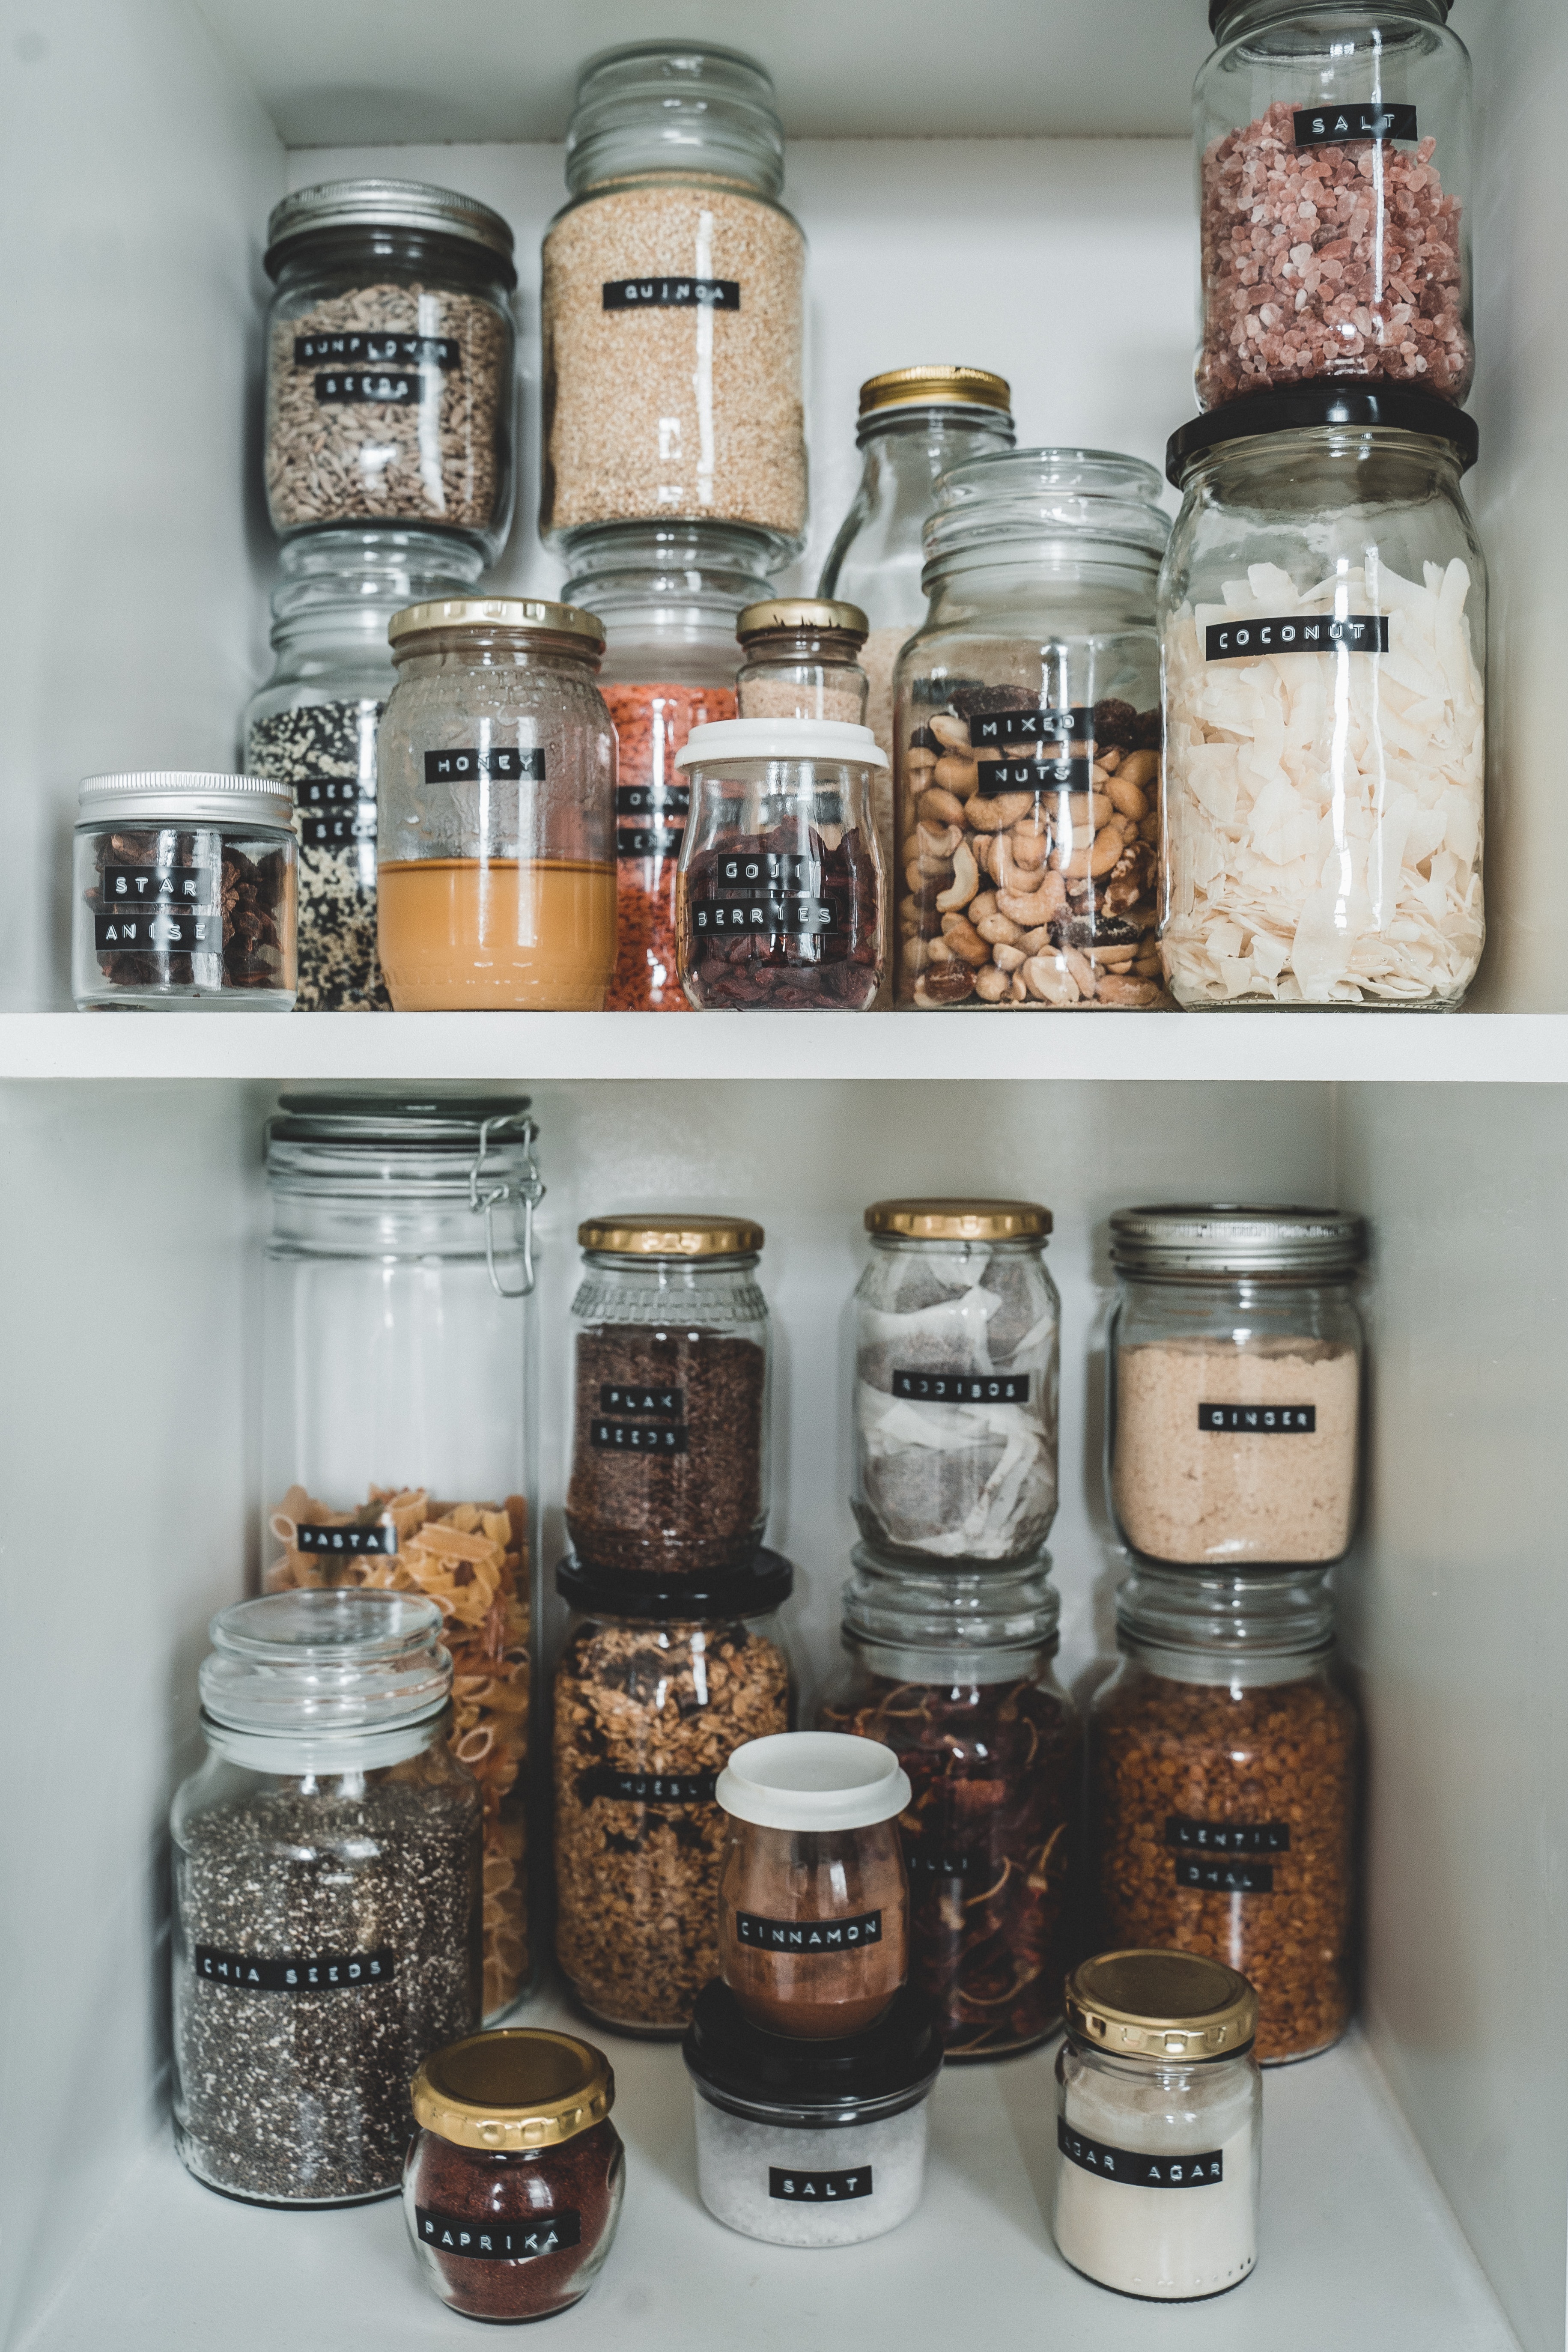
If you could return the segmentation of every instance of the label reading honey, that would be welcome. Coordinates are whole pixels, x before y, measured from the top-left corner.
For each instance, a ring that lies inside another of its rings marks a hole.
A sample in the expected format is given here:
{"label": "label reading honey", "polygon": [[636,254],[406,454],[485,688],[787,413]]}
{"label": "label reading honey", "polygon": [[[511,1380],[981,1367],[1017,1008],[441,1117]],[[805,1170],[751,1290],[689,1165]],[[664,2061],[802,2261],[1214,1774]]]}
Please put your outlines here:
{"label": "label reading honey", "polygon": [[416,2205],[418,2241],[446,2253],[483,2261],[528,2262],[581,2243],[580,2213],[571,2208],[513,2221],[467,2218]]}
{"label": "label reading honey", "polygon": [[424,779],[426,783],[487,781],[543,781],[546,773],[545,756],[542,747],[484,746],[427,751],[424,756]]}

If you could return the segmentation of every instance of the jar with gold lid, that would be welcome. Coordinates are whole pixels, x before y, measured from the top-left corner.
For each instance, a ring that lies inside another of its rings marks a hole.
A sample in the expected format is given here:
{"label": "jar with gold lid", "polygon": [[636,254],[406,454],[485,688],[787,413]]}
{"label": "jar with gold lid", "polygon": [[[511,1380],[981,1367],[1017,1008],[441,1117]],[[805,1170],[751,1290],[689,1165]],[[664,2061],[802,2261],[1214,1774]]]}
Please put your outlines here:
{"label": "jar with gold lid", "polygon": [[863,611],[857,605],[830,600],[784,597],[752,604],[741,612],[735,630],[743,652],[737,685],[739,714],[742,719],[798,719],[836,720],[859,726],[866,722],[868,679],[858,660],[869,627]]}

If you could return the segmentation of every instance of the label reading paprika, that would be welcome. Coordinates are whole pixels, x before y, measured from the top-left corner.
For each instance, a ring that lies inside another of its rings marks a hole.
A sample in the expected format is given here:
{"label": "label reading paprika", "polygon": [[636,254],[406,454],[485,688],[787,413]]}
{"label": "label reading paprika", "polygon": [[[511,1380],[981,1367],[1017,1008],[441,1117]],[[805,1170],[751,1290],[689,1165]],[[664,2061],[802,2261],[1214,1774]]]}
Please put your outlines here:
{"label": "label reading paprika", "polygon": [[1173,2156],[1160,2156],[1131,2151],[1099,2142],[1071,2129],[1064,2117],[1058,2116],[1058,2148],[1068,2161],[1085,2170],[1124,2184],[1148,2188],[1177,2189],[1217,2183],[1223,2179],[1223,2151],[1217,2149]]}
{"label": "label reading paprika", "polygon": [[837,1954],[880,1943],[882,1915],[880,1909],[837,1920],[780,1920],[737,1910],[734,1916],[737,1938],[742,1944],[758,1949],[795,1954]]}
{"label": "label reading paprika", "polygon": [[478,2260],[520,2262],[537,2258],[581,2244],[581,2223],[579,2211],[569,2209],[512,2221],[477,2220],[416,2205],[418,2240],[443,2252]]}

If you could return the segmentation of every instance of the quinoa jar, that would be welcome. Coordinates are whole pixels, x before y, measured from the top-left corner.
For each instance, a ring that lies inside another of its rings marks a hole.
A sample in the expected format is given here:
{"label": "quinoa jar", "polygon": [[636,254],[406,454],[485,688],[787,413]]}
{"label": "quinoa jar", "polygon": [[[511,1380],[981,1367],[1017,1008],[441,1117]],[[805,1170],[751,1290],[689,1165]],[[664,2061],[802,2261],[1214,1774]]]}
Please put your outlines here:
{"label": "quinoa jar", "polygon": [[566,173],[571,199],[548,229],[542,251],[543,443],[540,529],[547,541],[569,542],[581,528],[613,521],[699,519],[742,523],[763,530],[780,557],[800,548],[807,514],[801,343],[805,239],[778,199],[784,174],[783,136],[772,81],[761,64],[728,50],[658,39],[607,51],[583,69],[568,134]]}
{"label": "quinoa jar", "polygon": [[454,598],[415,604],[395,614],[387,630],[399,676],[378,730],[378,940],[381,963],[395,1010],[602,1010],[616,955],[616,739],[610,717],[594,679],[605,642],[597,618],[568,604],[515,598]]}
{"label": "quinoa jar", "polygon": [[1209,23],[1217,45],[1199,73],[1194,93],[1202,251],[1202,320],[1196,375],[1199,404],[1206,408],[1272,384],[1334,377],[1410,384],[1461,403],[1474,374],[1470,276],[1471,99],[1469,55],[1447,25],[1452,0],[1210,0]]}

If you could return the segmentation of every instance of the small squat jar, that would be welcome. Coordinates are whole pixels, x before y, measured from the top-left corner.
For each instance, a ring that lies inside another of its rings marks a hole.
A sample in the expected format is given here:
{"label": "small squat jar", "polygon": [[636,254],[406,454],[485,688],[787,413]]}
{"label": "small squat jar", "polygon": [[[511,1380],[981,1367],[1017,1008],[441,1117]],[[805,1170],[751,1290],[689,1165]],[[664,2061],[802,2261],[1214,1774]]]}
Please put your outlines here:
{"label": "small squat jar", "polygon": [[731,1755],[717,1783],[716,1801],[729,1818],[720,1894],[720,1971],[748,2021],[771,2032],[807,2039],[837,2038],[863,2032],[881,2017],[909,1972],[909,1889],[897,1819],[910,1803],[910,1782],[891,1749],[879,1742],[834,1732],[796,1732],[749,1741]]}
{"label": "small squat jar", "polygon": [[296,996],[297,856],[291,794],[268,776],[174,772],[96,775],[80,785],[74,843],[73,999],[79,1009],[289,1012]]}
{"label": "small squat jar", "polygon": [[767,599],[742,612],[735,630],[744,656],[738,678],[739,716],[746,719],[805,719],[865,725],[868,683],[858,659],[868,631],[865,614],[856,605],[822,599]]}
{"label": "small squat jar", "polygon": [[1064,2260],[1094,2282],[1131,2296],[1170,2302],[1205,2299],[1228,2291],[1249,2275],[1256,2263],[1262,2111],[1261,2078],[1251,2052],[1259,2002],[1245,1979],[1230,1969],[1176,1949],[1130,1949],[1107,1952],[1082,1963],[1067,1981],[1067,2033],[1057,2061],[1058,2150],[1053,2227]]}
{"label": "small squat jar", "polygon": [[887,765],[868,728],[832,721],[742,719],[694,731],[676,762],[689,776],[691,799],[678,879],[677,950],[679,975],[690,1003],[700,1008],[867,1010],[876,995],[884,971],[884,877],[871,798],[872,779]]}
{"label": "small squat jar", "polygon": [[403,2209],[420,2267],[437,2297],[454,2311],[480,2320],[519,2323],[546,2317],[578,2303],[600,2273],[613,2245],[625,2192],[624,2147],[609,2116],[615,2101],[614,2074],[604,2053],[574,2036],[533,2028],[470,2036],[428,2056],[413,2081],[412,2104],[417,2127],[403,2169]]}

